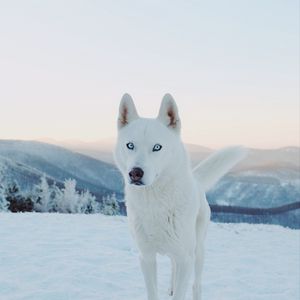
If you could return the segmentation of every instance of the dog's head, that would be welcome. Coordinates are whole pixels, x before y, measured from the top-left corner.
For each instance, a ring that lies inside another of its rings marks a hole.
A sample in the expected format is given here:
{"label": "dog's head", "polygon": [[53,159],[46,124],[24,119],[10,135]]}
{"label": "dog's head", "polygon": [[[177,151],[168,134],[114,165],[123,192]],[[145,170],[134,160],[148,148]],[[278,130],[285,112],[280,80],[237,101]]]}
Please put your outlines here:
{"label": "dog's head", "polygon": [[180,139],[180,121],[176,104],[174,100],[170,94],[166,94],[163,98],[159,112],[158,117],[154,119],[139,118],[132,97],[126,93],[122,98],[119,109],[118,126],[118,139],[115,151],[115,160],[124,177],[126,184],[137,186],[148,186],[162,179],[166,174],[167,169],[169,175],[178,163],[182,153],[184,151]]}

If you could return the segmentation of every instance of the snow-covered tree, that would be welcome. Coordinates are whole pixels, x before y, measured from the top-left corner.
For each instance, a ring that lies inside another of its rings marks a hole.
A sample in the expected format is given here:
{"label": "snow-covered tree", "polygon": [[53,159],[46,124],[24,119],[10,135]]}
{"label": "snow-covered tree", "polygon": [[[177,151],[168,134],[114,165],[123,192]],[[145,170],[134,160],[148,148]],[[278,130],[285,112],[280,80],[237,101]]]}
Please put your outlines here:
{"label": "snow-covered tree", "polygon": [[87,190],[80,193],[80,194],[78,198],[77,208],[77,212],[80,213],[96,213],[100,212],[100,203],[96,201],[96,197],[93,195]]}
{"label": "snow-covered tree", "polygon": [[60,197],[56,197],[57,208],[58,212],[65,213],[73,213],[77,212],[77,205],[79,198],[79,194],[76,189],[76,180],[74,179],[66,179],[64,182],[64,188],[62,189],[62,193]]}
{"label": "snow-covered tree", "polygon": [[0,211],[6,211],[4,212],[8,211],[8,208],[9,204],[7,200],[6,200],[4,184],[3,182],[4,181],[0,182]]}
{"label": "snow-covered tree", "polygon": [[61,192],[61,196],[55,197],[57,206],[57,211],[63,213],[95,213],[100,211],[100,204],[96,200],[95,196],[94,196],[87,190],[80,193],[76,190],[76,180],[72,179],[67,179],[64,183],[64,187]]}
{"label": "snow-covered tree", "polygon": [[115,193],[114,193],[111,195],[103,196],[102,201],[102,203],[101,212],[106,215],[115,215],[119,214],[119,210],[120,208]]}
{"label": "snow-covered tree", "polygon": [[15,181],[11,181],[13,182],[8,182],[6,185],[4,193],[7,201],[10,202],[14,200],[19,201],[21,201],[22,196],[20,192],[20,188],[17,182]]}
{"label": "snow-covered tree", "polygon": [[42,212],[47,212],[51,211],[53,204],[53,192],[51,188],[48,184],[45,174],[40,178],[40,183],[35,186],[33,190],[33,194],[34,206],[35,211]]}
{"label": "snow-covered tree", "polygon": [[5,185],[3,171],[2,166],[0,166],[0,211],[8,211],[8,206],[9,204],[7,200],[6,201],[5,190]]}
{"label": "snow-covered tree", "polygon": [[22,194],[22,193],[18,184],[16,181],[12,181],[7,184],[5,190],[5,197],[9,204],[8,209],[13,212],[18,212],[33,211],[33,202],[30,197],[29,198],[27,194]]}
{"label": "snow-covered tree", "polygon": [[51,201],[49,207],[49,212],[59,212],[58,203],[59,205],[59,198],[60,200],[63,196],[63,191],[57,186],[55,181],[51,187]]}

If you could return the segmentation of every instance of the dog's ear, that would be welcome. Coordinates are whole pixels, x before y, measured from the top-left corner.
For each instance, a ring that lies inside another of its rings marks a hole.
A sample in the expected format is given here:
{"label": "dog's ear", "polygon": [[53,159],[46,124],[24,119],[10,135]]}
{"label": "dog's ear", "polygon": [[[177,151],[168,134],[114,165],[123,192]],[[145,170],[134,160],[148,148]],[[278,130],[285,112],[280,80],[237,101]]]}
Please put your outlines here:
{"label": "dog's ear", "polygon": [[181,125],[177,107],[176,103],[172,96],[170,94],[166,94],[163,98],[157,119],[167,126],[169,128],[179,133],[180,131]]}
{"label": "dog's ear", "polygon": [[119,108],[118,127],[118,129],[120,129],[124,127],[130,123],[132,121],[138,118],[138,115],[132,98],[128,93],[124,94],[121,100]]}

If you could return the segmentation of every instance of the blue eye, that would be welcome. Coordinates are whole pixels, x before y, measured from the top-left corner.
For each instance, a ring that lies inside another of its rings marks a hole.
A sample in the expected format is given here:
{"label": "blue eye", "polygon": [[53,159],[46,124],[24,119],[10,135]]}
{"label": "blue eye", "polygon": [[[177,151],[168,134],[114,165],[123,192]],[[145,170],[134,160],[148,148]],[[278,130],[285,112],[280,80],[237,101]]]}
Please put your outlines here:
{"label": "blue eye", "polygon": [[154,152],[160,151],[162,148],[163,147],[159,144],[155,144],[152,150]]}
{"label": "blue eye", "polygon": [[126,145],[129,150],[133,150],[134,148],[134,144],[131,142],[127,143]]}

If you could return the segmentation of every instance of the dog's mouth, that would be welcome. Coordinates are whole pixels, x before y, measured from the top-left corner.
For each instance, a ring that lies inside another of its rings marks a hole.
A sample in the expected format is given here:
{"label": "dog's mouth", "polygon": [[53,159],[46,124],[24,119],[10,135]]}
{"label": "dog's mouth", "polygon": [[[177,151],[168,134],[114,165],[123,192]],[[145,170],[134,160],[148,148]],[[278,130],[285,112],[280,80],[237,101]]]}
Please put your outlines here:
{"label": "dog's mouth", "polygon": [[146,185],[141,181],[131,181],[130,183],[134,185],[141,186]]}

